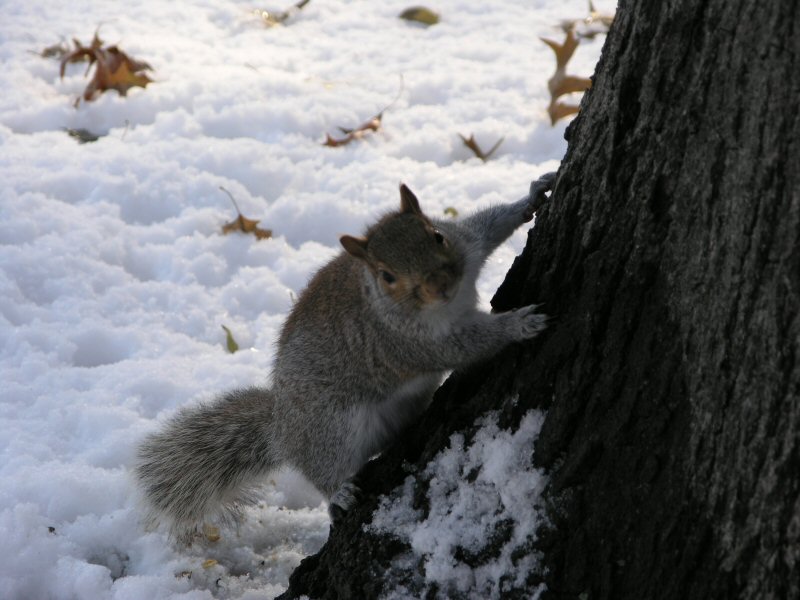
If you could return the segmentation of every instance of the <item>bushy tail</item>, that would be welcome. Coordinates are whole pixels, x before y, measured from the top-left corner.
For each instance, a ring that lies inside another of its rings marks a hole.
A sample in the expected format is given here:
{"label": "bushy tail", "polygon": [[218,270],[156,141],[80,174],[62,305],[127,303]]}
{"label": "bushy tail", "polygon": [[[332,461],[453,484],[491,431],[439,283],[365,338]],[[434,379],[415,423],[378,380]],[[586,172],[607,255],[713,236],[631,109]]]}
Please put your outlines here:
{"label": "bushy tail", "polygon": [[274,398],[270,389],[249,388],[230,392],[210,403],[182,410],[162,430],[147,437],[139,447],[136,469],[137,480],[148,506],[149,521],[165,523],[174,537],[187,542],[196,528],[211,517],[236,518],[240,504],[249,501],[248,486],[255,478],[279,467],[272,442],[271,427]]}

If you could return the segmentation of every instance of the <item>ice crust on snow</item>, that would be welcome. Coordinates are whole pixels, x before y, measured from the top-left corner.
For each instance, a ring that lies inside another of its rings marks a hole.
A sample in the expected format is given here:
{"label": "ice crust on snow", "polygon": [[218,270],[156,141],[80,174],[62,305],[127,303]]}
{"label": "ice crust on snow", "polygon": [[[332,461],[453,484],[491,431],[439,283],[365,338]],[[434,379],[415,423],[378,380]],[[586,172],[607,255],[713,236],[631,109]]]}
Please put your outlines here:
{"label": "ice crust on snow", "polygon": [[[254,8],[286,9],[291,1],[262,6],[240,0],[165,2],[132,0],[123,4],[101,0],[80,4],[5,0],[0,21],[0,450],[0,599],[260,598],[281,592],[298,561],[324,544],[330,526],[321,497],[296,473],[281,473],[264,483],[262,503],[247,510],[241,530],[224,530],[218,544],[181,549],[170,545],[162,532],[142,530],[129,469],[138,441],[184,405],[208,399],[230,388],[267,383],[278,329],[309,276],[337,252],[340,233],[359,234],[370,221],[398,204],[397,183],[407,182],[427,212],[438,215],[452,205],[463,215],[488,203],[513,201],[526,194],[531,178],[555,169],[565,150],[564,121],[553,129],[547,118],[547,80],[555,67],[552,53],[536,36],[558,37],[561,19],[586,16],[586,1],[440,0],[435,7],[443,21],[427,30],[396,18],[410,3],[314,0],[287,26],[266,30],[252,13]],[[88,42],[99,24],[101,38],[153,66],[153,83],[122,98],[112,91],[75,109],[73,102],[86,87],[85,64],[70,65],[61,81],[57,63],[34,54],[62,39]],[[403,91],[385,116],[383,130],[345,148],[323,148],[324,133],[365,121],[397,96],[402,75]],[[524,243],[527,228],[521,228],[489,261],[479,284],[484,307]],[[236,214],[220,185],[234,194],[243,213],[275,231],[270,241],[219,232]],[[580,47],[569,67],[577,74],[591,74],[603,39],[599,38]],[[484,148],[506,137],[493,159],[483,164],[464,147],[457,134],[473,134]],[[86,128],[102,138],[80,146],[62,128]],[[230,328],[242,350],[228,355],[222,325]],[[603,1],[597,8],[612,12],[614,4]],[[214,558],[217,564],[204,570],[203,561]]]}
{"label": "ice crust on snow", "polygon": [[[387,599],[423,597],[433,589],[440,598],[470,598],[497,599],[513,589],[526,589],[525,580],[540,568],[538,556],[529,550],[520,557],[514,557],[515,550],[526,547],[535,540],[536,530],[542,523],[544,517],[537,503],[546,482],[545,474],[532,466],[533,443],[540,430],[544,415],[541,411],[529,411],[514,432],[499,429],[496,414],[491,413],[478,421],[479,428],[468,444],[461,433],[451,436],[449,447],[438,454],[421,474],[421,479],[428,482],[427,499],[429,506],[426,514],[414,507],[415,480],[409,476],[403,485],[382,501],[367,530],[392,535],[409,544],[411,551],[396,560],[404,575],[411,570],[408,565],[421,565],[424,578],[410,591],[407,583],[397,583],[384,594]],[[491,557],[480,561],[472,558],[488,550]],[[499,540],[507,534],[508,540],[501,544]]]}

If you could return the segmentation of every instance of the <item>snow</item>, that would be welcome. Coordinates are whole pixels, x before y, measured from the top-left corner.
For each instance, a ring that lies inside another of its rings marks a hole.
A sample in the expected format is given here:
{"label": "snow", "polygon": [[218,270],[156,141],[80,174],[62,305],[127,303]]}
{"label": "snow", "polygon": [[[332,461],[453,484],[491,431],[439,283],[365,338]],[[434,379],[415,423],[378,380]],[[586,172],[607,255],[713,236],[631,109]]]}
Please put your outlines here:
{"label": "snow", "polygon": [[[551,128],[546,114],[548,81],[555,58],[536,36],[560,37],[559,21],[587,15],[584,1],[442,0],[431,4],[443,20],[429,29],[396,18],[410,3],[313,0],[284,27],[265,28],[252,9],[284,9],[290,2],[267,6],[236,0],[93,2],[80,4],[6,0],[0,25],[0,449],[0,597],[9,599],[260,598],[281,593],[298,561],[324,544],[329,526],[325,504],[315,490],[296,473],[279,473],[265,485],[262,503],[248,510],[239,531],[223,529],[219,543],[181,548],[171,545],[162,531],[144,531],[129,470],[138,441],[181,407],[234,387],[267,382],[279,327],[307,278],[337,251],[339,233],[359,233],[374,217],[398,204],[397,184],[406,181],[431,215],[453,206],[463,215],[486,203],[512,201],[526,194],[530,179],[556,168],[564,152],[564,121]],[[99,24],[101,38],[153,66],[153,83],[122,98],[113,92],[73,107],[88,82],[83,64],[70,65],[61,81],[57,62],[34,54],[62,39],[88,42]],[[479,284],[484,306],[525,242],[524,227],[490,259]],[[383,129],[341,149],[321,146],[325,134],[363,123],[396,99],[383,116]],[[237,215],[220,185],[232,193],[244,215],[275,231],[272,239],[260,241],[242,234],[221,235],[221,226]],[[581,46],[569,67],[575,74],[591,74],[603,36]],[[457,134],[474,135],[484,149],[505,137],[493,160],[483,164],[464,147]],[[102,137],[97,142],[80,145],[62,130],[84,128]],[[499,463],[495,485],[503,487],[503,452],[518,448],[507,440],[490,456]],[[242,350],[227,354],[222,324],[230,328]],[[437,557],[442,552],[418,539],[424,552]],[[613,3],[596,3],[603,12],[614,11]]]}
{"label": "snow", "polygon": [[[514,589],[525,589],[525,579],[540,568],[537,555],[527,552],[520,558],[514,558],[515,551],[525,547],[535,539],[536,530],[544,518],[534,501],[542,494],[546,479],[545,474],[532,466],[532,447],[545,415],[541,411],[531,411],[524,416],[515,432],[499,429],[496,414],[490,414],[480,419],[478,430],[468,445],[462,433],[451,436],[449,447],[438,454],[421,474],[421,479],[430,483],[427,495],[429,509],[426,515],[415,508],[415,479],[409,476],[403,485],[382,501],[367,530],[390,534],[409,544],[411,551],[396,559],[397,566],[406,575],[409,565],[423,564],[424,581],[417,584],[423,589],[412,594],[402,582],[386,591],[386,598],[428,597],[431,590],[438,590],[438,597],[466,597],[499,599]],[[501,536],[510,531],[510,539],[497,548],[493,539]],[[483,562],[470,558],[492,550],[492,557]]]}

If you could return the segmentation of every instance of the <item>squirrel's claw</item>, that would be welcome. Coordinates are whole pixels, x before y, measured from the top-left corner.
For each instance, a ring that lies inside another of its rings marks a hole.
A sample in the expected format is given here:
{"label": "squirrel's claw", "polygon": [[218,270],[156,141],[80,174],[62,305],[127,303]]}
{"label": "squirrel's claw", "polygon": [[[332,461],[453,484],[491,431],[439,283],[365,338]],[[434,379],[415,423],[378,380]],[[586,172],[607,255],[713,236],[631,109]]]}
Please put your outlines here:
{"label": "squirrel's claw", "polygon": [[342,520],[346,513],[354,506],[355,506],[363,495],[361,488],[351,481],[345,481],[330,499],[328,510],[333,526]]}
{"label": "squirrel's claw", "polygon": [[548,172],[532,182],[529,189],[528,210],[526,214],[526,221],[532,219],[533,215],[538,211],[547,199],[546,192],[551,191],[557,176],[557,172]]}

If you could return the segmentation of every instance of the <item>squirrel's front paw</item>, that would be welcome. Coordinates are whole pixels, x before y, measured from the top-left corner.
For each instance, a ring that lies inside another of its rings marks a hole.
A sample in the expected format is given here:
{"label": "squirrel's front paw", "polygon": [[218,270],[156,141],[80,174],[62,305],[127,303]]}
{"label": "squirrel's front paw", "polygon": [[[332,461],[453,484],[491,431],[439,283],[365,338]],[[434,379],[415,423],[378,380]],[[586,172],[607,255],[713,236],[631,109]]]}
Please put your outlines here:
{"label": "squirrel's front paw", "polygon": [[523,218],[525,222],[530,221],[547,198],[546,193],[551,190],[555,181],[557,174],[556,172],[550,172],[543,175],[531,183],[525,212]]}
{"label": "squirrel's front paw", "polygon": [[351,481],[345,481],[339,488],[330,499],[328,511],[332,522],[334,525],[341,520],[348,511],[358,502],[362,495],[362,491],[356,484]]}
{"label": "squirrel's front paw", "polygon": [[512,330],[511,335],[514,340],[520,341],[533,338],[546,328],[548,319],[547,315],[535,312],[538,305],[529,305],[508,313],[512,319],[511,324]]}

